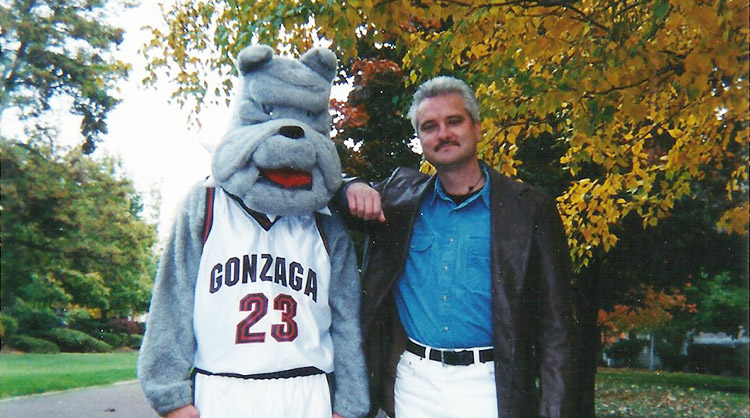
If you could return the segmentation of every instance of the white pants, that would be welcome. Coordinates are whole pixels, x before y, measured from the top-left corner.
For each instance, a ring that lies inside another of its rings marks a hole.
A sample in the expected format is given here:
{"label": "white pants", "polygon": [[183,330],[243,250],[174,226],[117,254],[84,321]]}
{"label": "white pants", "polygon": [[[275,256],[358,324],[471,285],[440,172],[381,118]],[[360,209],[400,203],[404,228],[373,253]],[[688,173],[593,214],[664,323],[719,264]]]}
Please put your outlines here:
{"label": "white pants", "polygon": [[494,367],[493,362],[481,363],[465,366],[444,365],[440,362],[422,358],[410,352],[403,352],[398,364],[395,386],[395,418],[498,418],[498,413]]}
{"label": "white pants", "polygon": [[195,377],[195,404],[202,418],[330,418],[332,414],[328,382],[325,374],[281,379],[247,379],[219,376],[211,376],[198,373]]}

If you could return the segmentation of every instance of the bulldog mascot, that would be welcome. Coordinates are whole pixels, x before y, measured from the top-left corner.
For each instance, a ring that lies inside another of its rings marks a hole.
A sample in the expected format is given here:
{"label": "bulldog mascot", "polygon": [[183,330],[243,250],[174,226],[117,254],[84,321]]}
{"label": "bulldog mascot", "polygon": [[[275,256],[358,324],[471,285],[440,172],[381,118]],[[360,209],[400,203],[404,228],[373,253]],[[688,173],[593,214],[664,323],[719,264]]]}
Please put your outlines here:
{"label": "bulldog mascot", "polygon": [[364,416],[370,407],[359,323],[360,289],[353,247],[341,219],[326,206],[341,182],[341,166],[330,136],[331,120],[328,109],[331,83],[336,74],[337,60],[331,50],[315,48],[305,53],[298,60],[276,56],[270,46],[256,45],[244,49],[238,56],[239,87],[234,99],[231,126],[212,154],[212,176],[192,188],[178,215],[158,268],[137,374],[150,405],[161,415],[176,417],[234,417],[319,418]]}

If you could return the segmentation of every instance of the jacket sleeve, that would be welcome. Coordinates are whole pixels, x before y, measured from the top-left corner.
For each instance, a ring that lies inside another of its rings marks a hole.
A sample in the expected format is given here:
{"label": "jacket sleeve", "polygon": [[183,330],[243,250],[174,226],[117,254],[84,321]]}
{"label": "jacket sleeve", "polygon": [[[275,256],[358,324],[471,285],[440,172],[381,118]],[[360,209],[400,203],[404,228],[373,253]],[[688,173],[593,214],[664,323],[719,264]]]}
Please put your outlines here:
{"label": "jacket sleeve", "polygon": [[333,214],[324,224],[324,231],[329,242],[331,265],[331,279],[329,301],[332,313],[331,334],[334,351],[334,393],[333,411],[345,418],[357,418],[365,416],[369,409],[369,394],[360,324],[360,312],[361,290],[354,249],[343,222],[336,212],[332,210]]}
{"label": "jacket sleeve", "polygon": [[146,330],[138,361],[138,378],[149,404],[161,415],[194,402],[191,374],[196,345],[192,321],[193,317],[194,289],[202,248],[202,239],[205,205],[205,187],[196,184],[177,214],[174,224],[160,260],[154,284],[151,303],[146,324]]}
{"label": "jacket sleeve", "polygon": [[553,198],[548,198],[543,201],[537,214],[535,237],[535,245],[539,258],[538,265],[540,276],[540,335],[538,335],[541,376],[541,397],[538,416],[548,418],[561,418],[570,417],[570,392],[572,368],[572,303],[570,286],[571,274],[570,257],[565,232]]}

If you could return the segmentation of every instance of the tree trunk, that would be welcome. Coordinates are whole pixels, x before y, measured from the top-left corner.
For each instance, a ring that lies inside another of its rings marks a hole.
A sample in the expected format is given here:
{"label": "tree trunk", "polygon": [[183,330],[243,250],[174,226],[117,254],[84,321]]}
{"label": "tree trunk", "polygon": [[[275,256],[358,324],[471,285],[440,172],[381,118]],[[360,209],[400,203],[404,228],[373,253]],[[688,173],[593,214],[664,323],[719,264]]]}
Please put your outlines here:
{"label": "tree trunk", "polygon": [[576,339],[574,347],[574,375],[572,392],[574,409],[571,413],[578,418],[595,418],[595,382],[597,365],[600,352],[600,331],[597,324],[597,318],[599,307],[599,285],[601,277],[600,261],[592,259],[590,265],[579,273],[575,279],[574,288],[577,326],[575,335]]}

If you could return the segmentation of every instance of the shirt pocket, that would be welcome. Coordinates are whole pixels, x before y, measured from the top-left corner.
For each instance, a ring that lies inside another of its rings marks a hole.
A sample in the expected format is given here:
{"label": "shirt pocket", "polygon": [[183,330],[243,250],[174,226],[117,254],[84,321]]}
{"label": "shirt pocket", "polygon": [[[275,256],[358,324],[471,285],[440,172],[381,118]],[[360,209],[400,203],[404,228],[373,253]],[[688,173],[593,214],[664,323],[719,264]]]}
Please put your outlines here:
{"label": "shirt pocket", "polygon": [[467,238],[468,246],[466,261],[467,261],[466,268],[467,276],[465,282],[470,291],[483,294],[490,291],[490,260],[489,237],[483,237],[479,236]]}
{"label": "shirt pocket", "polygon": [[409,260],[406,267],[408,273],[414,280],[410,280],[410,285],[418,288],[424,286],[429,280],[434,280],[436,255],[434,246],[435,236],[431,234],[421,233],[414,233],[411,238],[409,246]]}

